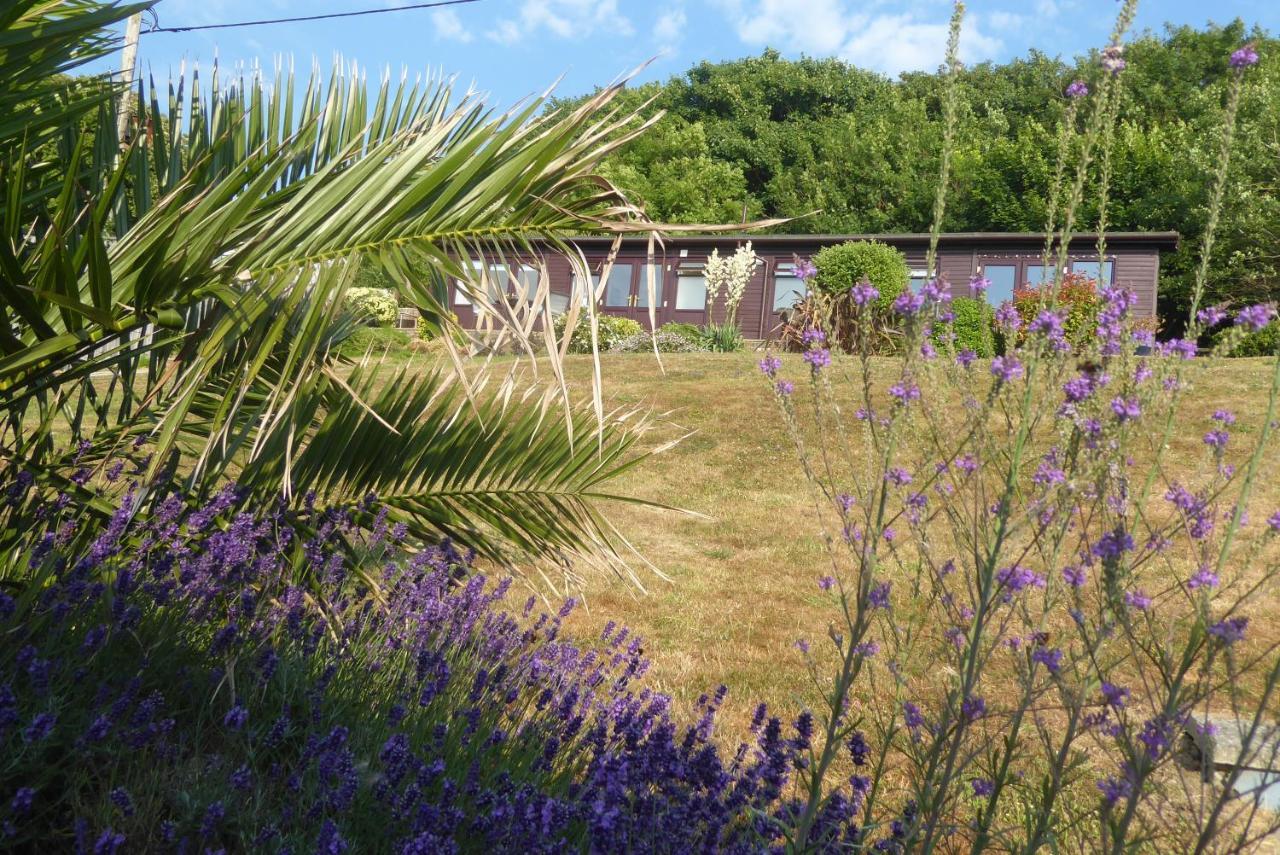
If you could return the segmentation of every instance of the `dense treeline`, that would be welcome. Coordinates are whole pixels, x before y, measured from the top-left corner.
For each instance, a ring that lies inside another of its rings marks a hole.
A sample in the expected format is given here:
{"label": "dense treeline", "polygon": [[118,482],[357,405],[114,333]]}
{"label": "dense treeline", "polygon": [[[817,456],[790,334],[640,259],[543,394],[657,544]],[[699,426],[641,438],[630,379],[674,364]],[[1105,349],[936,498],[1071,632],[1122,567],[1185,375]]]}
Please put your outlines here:
{"label": "dense treeline", "polygon": [[[607,162],[606,174],[644,203],[652,217],[669,222],[736,222],[745,217],[796,217],[780,230],[798,232],[869,232],[926,231],[930,224],[941,132],[940,75],[911,72],[894,81],[834,59],[785,59],[773,50],[759,56],[716,64],[704,62],[665,83],[637,87],[629,96],[667,114],[650,132],[622,149]],[[1127,45],[1123,103],[1114,139],[1108,229],[1175,230],[1183,235],[1182,249],[1164,259],[1160,311],[1168,334],[1180,330],[1205,221],[1209,175],[1217,156],[1230,52],[1251,39],[1264,59],[1246,81],[1230,175],[1229,202],[1215,249],[1208,299],[1245,302],[1280,297],[1280,65],[1280,41],[1236,23],[1202,29],[1168,27],[1163,35],[1145,34]],[[983,63],[963,71],[958,143],[945,227],[949,230],[1041,231],[1045,226],[1047,193],[1056,160],[1067,84],[1076,79],[1094,80],[1100,72],[1093,56],[1068,62],[1035,52],[1002,65]],[[1078,228],[1091,231],[1098,223],[1097,193],[1087,192]]]}

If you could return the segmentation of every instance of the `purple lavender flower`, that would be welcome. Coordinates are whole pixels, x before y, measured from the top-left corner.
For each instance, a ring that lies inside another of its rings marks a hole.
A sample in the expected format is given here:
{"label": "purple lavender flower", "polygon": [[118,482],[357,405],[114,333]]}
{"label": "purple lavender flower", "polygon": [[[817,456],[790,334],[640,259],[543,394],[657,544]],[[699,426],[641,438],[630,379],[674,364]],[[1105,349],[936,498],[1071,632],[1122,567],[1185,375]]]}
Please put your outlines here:
{"label": "purple lavender flower", "polygon": [[989,279],[979,274],[970,277],[969,285],[971,290],[975,297],[980,298],[985,295],[991,284]]}
{"label": "purple lavender flower", "polygon": [[1089,93],[1089,89],[1086,83],[1082,80],[1075,80],[1066,88],[1065,93],[1068,98],[1075,99],[1087,96]]}
{"label": "purple lavender flower", "polygon": [[904,724],[909,729],[914,731],[925,725],[925,720],[918,706],[909,701],[903,701]]}
{"label": "purple lavender flower", "polygon": [[1044,665],[1051,674],[1058,674],[1061,668],[1063,654],[1060,649],[1056,648],[1039,647],[1032,652],[1032,660]]}
{"label": "purple lavender flower", "polygon": [[1194,590],[1201,588],[1215,588],[1220,584],[1220,580],[1217,574],[1212,571],[1208,566],[1202,565],[1197,570],[1189,579],[1187,583],[1188,588]]}
{"label": "purple lavender flower", "polygon": [[243,728],[247,722],[248,716],[248,710],[241,705],[237,704],[230,709],[225,715],[223,721],[224,726],[234,730],[238,730]]}
{"label": "purple lavender flower", "polygon": [[817,276],[817,269],[815,264],[809,258],[804,259],[796,259],[793,268],[793,272],[796,277],[807,282]]}
{"label": "purple lavender flower", "polygon": [[133,815],[135,811],[132,799],[128,791],[122,787],[116,787],[110,792],[109,797],[110,801],[118,808],[125,817],[129,817]]}
{"label": "purple lavender flower", "polygon": [[1226,618],[1208,627],[1208,634],[1222,641],[1227,646],[1243,639],[1249,622],[1245,617]]}
{"label": "purple lavender flower", "polygon": [[829,591],[835,586],[836,582],[835,578],[829,575],[825,575],[820,578],[818,582],[818,587],[824,591]]}
{"label": "purple lavender flower", "polygon": [[10,803],[10,807],[14,814],[19,815],[24,815],[30,811],[34,803],[36,791],[33,787],[25,786],[18,789]]}
{"label": "purple lavender flower", "polygon": [[879,297],[880,293],[877,288],[868,282],[863,282],[853,286],[850,293],[852,299],[856,306],[860,307],[864,307],[868,305]]}
{"label": "purple lavender flower", "polygon": [[769,354],[764,357],[759,363],[759,367],[762,373],[771,379],[775,378],[777,372],[782,366],[782,362],[780,358],[775,355]]}
{"label": "purple lavender flower", "polygon": [[1150,608],[1153,600],[1140,589],[1136,589],[1131,591],[1126,592],[1124,599],[1127,606],[1138,611],[1145,611]]}
{"label": "purple lavender flower", "polygon": [[885,480],[890,483],[897,486],[904,486],[912,483],[912,476],[907,470],[901,467],[891,467],[885,475]]}
{"label": "purple lavender flower", "polygon": [[1134,541],[1131,535],[1122,528],[1118,527],[1103,534],[1093,548],[1091,553],[1104,560],[1115,560],[1120,558],[1124,552],[1132,551],[1134,547]]}
{"label": "purple lavender flower", "polygon": [[1231,53],[1229,61],[1232,68],[1241,69],[1255,65],[1259,60],[1259,56],[1256,50],[1252,44],[1247,44]]}
{"label": "purple lavender flower", "polygon": [[975,797],[984,798],[988,797],[994,793],[994,784],[988,779],[975,777],[971,781],[972,790]]}
{"label": "purple lavender flower", "polygon": [[1045,588],[1046,581],[1043,577],[1024,567],[1016,564],[996,571],[996,580],[1010,592],[1019,592],[1029,587]]}
{"label": "purple lavender flower", "polygon": [[1236,420],[1234,413],[1229,410],[1223,409],[1218,409],[1213,414],[1212,418],[1216,421],[1220,422],[1224,427],[1229,427],[1235,424]]}
{"label": "purple lavender flower", "polygon": [[890,599],[891,583],[886,581],[872,587],[868,595],[868,604],[873,608],[888,609],[890,606]]}
{"label": "purple lavender flower", "polygon": [[812,327],[805,330],[802,334],[802,342],[807,347],[816,347],[826,342],[826,335],[822,330]]}
{"label": "purple lavender flower", "polygon": [[1007,383],[1023,376],[1024,370],[1020,362],[1012,355],[995,357],[992,361],[990,369],[993,376],[1003,383]]}
{"label": "purple lavender flower", "polygon": [[1122,800],[1128,799],[1132,794],[1134,785],[1126,778],[1108,777],[1097,782],[1097,786],[1101,793],[1105,802],[1109,806],[1114,806]]}
{"label": "purple lavender flower", "polygon": [[1087,572],[1084,567],[1072,566],[1067,566],[1061,570],[1064,581],[1069,585],[1078,588],[1084,586],[1087,581]]}
{"label": "purple lavender flower", "polygon": [[807,655],[810,651],[810,643],[804,638],[795,640],[794,647],[802,653]]}
{"label": "purple lavender flower", "polygon": [[962,367],[967,368],[976,360],[977,356],[976,352],[970,349],[963,349],[957,353],[955,359],[956,363]]}
{"label": "purple lavender flower", "polygon": [[57,722],[56,714],[45,712],[36,715],[22,734],[25,742],[32,743],[43,741],[50,736]]}
{"label": "purple lavender flower", "polygon": [[1104,681],[1101,687],[1101,691],[1103,695],[1104,701],[1107,705],[1117,709],[1123,708],[1131,694],[1129,689]]}
{"label": "purple lavender flower", "polygon": [[981,697],[972,695],[967,697],[962,701],[961,708],[961,713],[965,720],[972,722],[977,720],[986,715],[987,711],[985,700]]}
{"label": "purple lavender flower", "polygon": [[1280,534],[1280,510],[1278,510],[1268,518],[1267,523],[1273,533]]}
{"label": "purple lavender flower", "polygon": [[794,391],[794,385],[791,381],[785,380],[779,380],[775,385],[775,393],[782,397],[789,397]]}
{"label": "purple lavender flower", "polygon": [[1235,326],[1246,327],[1254,331],[1259,331],[1265,328],[1277,314],[1273,305],[1267,304],[1256,304],[1240,310],[1235,319]]}

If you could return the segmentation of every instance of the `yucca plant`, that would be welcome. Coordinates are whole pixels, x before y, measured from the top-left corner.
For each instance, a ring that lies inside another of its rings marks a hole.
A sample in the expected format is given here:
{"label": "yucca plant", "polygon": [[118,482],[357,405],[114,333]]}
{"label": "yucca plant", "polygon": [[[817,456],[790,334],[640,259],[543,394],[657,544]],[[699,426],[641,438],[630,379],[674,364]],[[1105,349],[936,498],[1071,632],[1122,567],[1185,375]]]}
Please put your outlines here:
{"label": "yucca plant", "polygon": [[[259,73],[203,88],[198,73],[127,93],[107,76],[65,76],[117,46],[105,28],[145,6],[71,0],[16,0],[0,14],[0,387],[5,421],[0,438],[0,464],[45,490],[91,498],[68,468],[73,450],[82,465],[104,465],[128,442],[146,443],[150,456],[139,482],[138,513],[146,513],[148,499],[175,485],[194,500],[234,478],[254,497],[353,504],[377,491],[416,537],[455,539],[493,559],[614,557],[612,531],[596,503],[619,498],[603,484],[632,461],[635,429],[606,414],[597,395],[594,411],[570,403],[553,347],[549,347],[562,404],[518,394],[513,376],[486,395],[486,371],[466,370],[451,345],[457,376],[390,373],[374,361],[351,369],[333,351],[352,323],[342,313],[343,296],[361,261],[383,266],[406,304],[419,305],[436,328],[452,323],[442,299],[448,278],[475,279],[474,259],[536,258],[540,249],[568,253],[568,236],[652,228],[595,170],[600,158],[645,128],[633,116],[608,110],[619,83],[571,111],[544,114],[542,98],[496,114],[471,92],[456,98],[448,81],[383,83],[372,93],[354,69],[313,75],[300,87],[291,70],[277,69],[270,83]],[[550,297],[545,273],[533,293],[486,313],[487,323],[527,344]],[[128,139],[118,139],[113,118],[120,97],[134,100]],[[20,506],[0,510],[0,536],[24,523]]]}

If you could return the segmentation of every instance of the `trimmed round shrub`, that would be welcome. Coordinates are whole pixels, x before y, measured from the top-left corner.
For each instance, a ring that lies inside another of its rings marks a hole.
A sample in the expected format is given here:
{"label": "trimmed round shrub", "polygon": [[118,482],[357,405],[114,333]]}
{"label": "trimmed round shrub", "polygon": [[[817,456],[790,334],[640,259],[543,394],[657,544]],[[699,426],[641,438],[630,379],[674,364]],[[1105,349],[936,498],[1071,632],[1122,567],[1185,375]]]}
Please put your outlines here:
{"label": "trimmed round shrub", "polygon": [[955,297],[950,307],[955,319],[950,325],[939,322],[934,325],[933,338],[936,345],[940,347],[945,346],[945,338],[948,332],[953,332],[955,337],[953,344],[956,353],[968,349],[981,358],[989,358],[994,356],[994,338],[992,331],[994,320],[994,311],[990,305],[984,301],[968,297]]}
{"label": "trimmed round shrub", "polygon": [[703,344],[679,334],[660,329],[652,338],[647,332],[641,332],[618,341],[609,349],[613,352],[630,353],[653,352],[655,342],[658,352],[667,353],[701,352],[707,350]]}
{"label": "trimmed round shrub", "polygon": [[361,318],[370,326],[388,326],[395,323],[398,315],[398,303],[393,292],[387,289],[354,287],[347,290],[344,300],[344,307],[353,314]]}
{"label": "trimmed round shrub", "polygon": [[871,282],[881,293],[876,303],[880,308],[887,309],[895,298],[909,287],[910,273],[904,254],[891,246],[877,241],[853,241],[823,248],[812,258],[818,273],[813,282],[817,290],[830,295],[846,295],[854,285],[865,279]]}
{"label": "trimmed round shrub", "polygon": [[[622,340],[644,332],[640,324],[633,319],[606,315],[598,315],[598,342],[600,351],[606,351]],[[584,313],[579,315],[570,340],[568,352],[578,354],[591,353],[591,334],[589,320]],[[553,327],[557,340],[563,340],[568,315],[561,315],[554,318]]]}
{"label": "trimmed round shrub", "polygon": [[[1260,331],[1246,333],[1239,337],[1239,341],[1225,354],[1232,357],[1268,357],[1280,352],[1280,321],[1274,321]],[[1225,341],[1234,335],[1239,335],[1235,327],[1229,327],[1215,334],[1213,341],[1215,346]]]}

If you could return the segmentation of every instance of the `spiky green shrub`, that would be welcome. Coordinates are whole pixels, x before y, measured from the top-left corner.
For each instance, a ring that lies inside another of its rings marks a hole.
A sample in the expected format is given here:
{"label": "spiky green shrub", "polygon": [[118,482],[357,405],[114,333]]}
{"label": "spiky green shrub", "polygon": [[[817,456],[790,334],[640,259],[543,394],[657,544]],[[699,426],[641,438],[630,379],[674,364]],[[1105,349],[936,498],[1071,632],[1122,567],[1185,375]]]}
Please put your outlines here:
{"label": "spiky green shrub", "polygon": [[700,332],[702,342],[706,350],[719,353],[730,353],[742,350],[745,344],[743,336],[735,324],[720,324],[712,323],[703,327]]}
{"label": "spiky green shrub", "polygon": [[908,288],[911,273],[902,252],[886,244],[876,241],[852,241],[821,249],[813,258],[817,273],[814,283],[817,290],[829,295],[845,295],[856,284],[864,280],[870,281],[880,292],[875,306],[886,310],[896,297]]}

